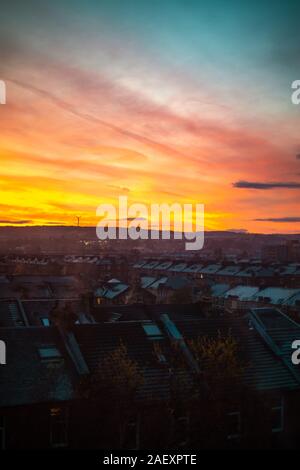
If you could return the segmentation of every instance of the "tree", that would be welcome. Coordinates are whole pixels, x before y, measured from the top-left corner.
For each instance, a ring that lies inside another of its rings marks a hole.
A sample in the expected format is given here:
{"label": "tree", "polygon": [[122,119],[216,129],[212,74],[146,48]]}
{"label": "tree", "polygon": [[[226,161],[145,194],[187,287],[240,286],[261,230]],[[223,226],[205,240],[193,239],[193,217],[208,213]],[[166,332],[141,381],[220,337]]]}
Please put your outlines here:
{"label": "tree", "polygon": [[108,392],[110,396],[115,395],[119,401],[122,401],[133,398],[139,387],[143,382],[143,376],[138,367],[137,363],[131,359],[130,359],[126,345],[121,340],[118,347],[106,356],[100,363],[91,378],[91,382],[90,393],[97,394],[100,392]]}
{"label": "tree", "polygon": [[141,372],[137,363],[129,357],[126,345],[121,340],[119,345],[100,361],[96,369],[88,376],[82,379],[79,385],[78,392],[79,397],[88,400],[89,407],[95,405],[95,417],[102,409],[101,418],[102,425],[105,421],[105,427],[106,436],[113,436],[112,439],[116,436],[115,430],[119,428],[119,441],[118,446],[122,448],[125,444],[125,440],[127,436],[126,429],[133,419],[137,419],[138,409],[136,398],[137,391],[144,383],[143,373]]}
{"label": "tree", "polygon": [[240,399],[243,386],[242,379],[244,366],[239,357],[238,345],[236,341],[230,333],[223,335],[219,332],[216,337],[211,337],[203,336],[188,342],[190,349],[199,367],[200,372],[195,378],[199,396],[197,408],[194,408],[194,425],[197,431],[195,444],[199,444],[199,439],[203,448],[207,447],[210,448],[226,446],[228,430],[227,418],[231,412],[240,412]]}
{"label": "tree", "polygon": [[205,336],[199,337],[195,340],[189,341],[189,346],[201,370],[210,389],[216,385],[224,384],[226,382],[236,382],[240,381],[244,368],[239,358],[238,351],[238,344],[231,334],[222,335],[219,331],[217,337],[213,338]]}

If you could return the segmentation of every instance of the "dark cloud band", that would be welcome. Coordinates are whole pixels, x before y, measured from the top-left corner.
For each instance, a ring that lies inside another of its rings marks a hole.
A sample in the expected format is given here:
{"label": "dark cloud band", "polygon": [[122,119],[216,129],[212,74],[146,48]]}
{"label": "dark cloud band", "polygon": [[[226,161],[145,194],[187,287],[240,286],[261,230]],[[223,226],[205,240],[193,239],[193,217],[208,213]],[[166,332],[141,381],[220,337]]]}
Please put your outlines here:
{"label": "dark cloud band", "polygon": [[300,221],[300,217],[285,217],[281,218],[260,218],[254,219],[254,221],[263,222],[269,222],[288,223],[299,223]]}
{"label": "dark cloud band", "polygon": [[296,182],[253,182],[245,181],[241,180],[243,181],[238,181],[234,183],[233,182],[233,187],[237,188],[248,189],[264,190],[275,189],[300,189],[300,183]]}

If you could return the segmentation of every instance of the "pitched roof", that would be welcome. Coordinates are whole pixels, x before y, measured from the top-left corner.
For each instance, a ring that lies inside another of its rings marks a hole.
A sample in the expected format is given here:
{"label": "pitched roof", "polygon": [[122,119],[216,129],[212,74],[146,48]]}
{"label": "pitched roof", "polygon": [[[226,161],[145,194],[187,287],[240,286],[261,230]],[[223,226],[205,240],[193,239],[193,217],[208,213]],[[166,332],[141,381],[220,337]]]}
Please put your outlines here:
{"label": "pitched roof", "polygon": [[300,289],[299,292],[294,295],[282,303],[285,305],[291,306],[295,307],[299,307],[297,308],[300,309]]}
{"label": "pitched roof", "polygon": [[141,287],[144,288],[150,287],[154,282],[157,278],[155,277],[146,276],[142,276],[141,279]]}
{"label": "pitched roof", "polygon": [[101,361],[117,348],[121,342],[126,346],[129,357],[136,362],[144,377],[144,383],[140,388],[138,396],[141,398],[146,397],[156,399],[163,399],[167,397],[169,393],[169,374],[168,359],[170,359],[171,352],[170,345],[166,337],[162,336],[159,340],[160,348],[162,354],[166,361],[165,363],[160,362],[155,353],[153,340],[147,334],[144,328],[145,326],[156,327],[156,324],[152,322],[119,322],[115,323],[108,323],[89,325],[81,325],[74,328],[74,334],[89,368],[93,372]]}
{"label": "pitched roof", "polygon": [[194,264],[188,265],[184,270],[184,272],[191,273],[196,273],[200,271],[203,267],[203,264],[196,263]]}
{"label": "pitched roof", "polygon": [[[290,369],[270,347],[266,341],[257,330],[256,328],[250,328],[246,319],[212,318],[198,318],[200,319],[187,321],[181,320],[175,322],[177,327],[181,332],[186,340],[193,339],[202,336],[216,337],[218,333],[227,334],[229,331],[236,340],[238,344],[241,359],[246,364],[244,375],[245,384],[260,390],[266,390],[289,389],[300,388],[300,375],[297,370],[297,379],[294,374]],[[291,323],[288,327],[290,338],[300,337],[300,326],[295,330]],[[277,328],[276,333],[279,337],[284,338],[287,333],[283,332],[280,336],[280,330]]]}
{"label": "pitched roof", "polygon": [[169,261],[165,261],[157,265],[155,269],[163,270],[167,270],[168,269],[172,266],[173,262]]}
{"label": "pitched roof", "polygon": [[224,297],[227,298],[232,297],[236,297],[241,301],[248,301],[252,299],[255,294],[259,291],[259,287],[239,285],[231,289],[224,293]]}
{"label": "pitched roof", "polygon": [[264,289],[259,291],[258,293],[253,296],[254,300],[258,301],[263,299],[267,299],[270,303],[275,304],[282,304],[288,300],[290,298],[296,294],[299,293],[299,289],[290,289],[278,287],[268,287]]}
{"label": "pitched roof", "polygon": [[190,280],[185,277],[181,276],[173,276],[168,278],[165,284],[166,287],[171,289],[176,290],[181,289],[187,286],[191,286],[192,284]]}
{"label": "pitched roof", "polygon": [[[46,328],[29,327],[25,328],[1,328],[1,339],[6,342],[7,352],[7,365],[1,366],[0,383],[0,406],[13,406],[34,403],[56,401],[62,401],[71,399],[73,394],[73,381],[75,377],[75,373],[74,369],[62,342],[58,332],[54,327]],[[49,349],[54,348],[62,355],[57,361],[48,361],[40,357],[40,350],[45,350],[46,356]]]}
{"label": "pitched roof", "polygon": [[168,277],[164,276],[166,277],[161,277],[157,279],[149,286],[147,287],[150,289],[157,289],[162,286],[167,282],[168,278]]}
{"label": "pitched roof", "polygon": [[228,284],[214,284],[210,287],[211,293],[211,295],[214,297],[221,297],[230,289],[230,285]]}
{"label": "pitched roof", "polygon": [[180,272],[181,272],[187,267],[187,263],[183,262],[182,263],[178,263],[173,265],[169,268],[169,271]]}
{"label": "pitched roof", "polygon": [[219,275],[230,276],[234,276],[238,274],[241,270],[242,269],[241,266],[231,265],[229,266],[227,266],[220,270],[219,270],[217,274]]}
{"label": "pitched roof", "polygon": [[26,322],[26,317],[25,319],[22,311],[22,307],[19,302],[19,301],[15,299],[9,300],[0,300],[0,327],[12,327],[16,326],[18,327],[25,326]]}
{"label": "pitched roof", "polygon": [[222,267],[220,264],[211,264],[201,269],[200,272],[204,274],[214,274],[218,272]]}
{"label": "pitched roof", "polygon": [[105,283],[100,287],[95,290],[95,296],[104,298],[109,299],[111,300],[116,298],[121,294],[128,290],[129,288],[130,287],[126,284],[121,282],[115,279],[113,279]]}

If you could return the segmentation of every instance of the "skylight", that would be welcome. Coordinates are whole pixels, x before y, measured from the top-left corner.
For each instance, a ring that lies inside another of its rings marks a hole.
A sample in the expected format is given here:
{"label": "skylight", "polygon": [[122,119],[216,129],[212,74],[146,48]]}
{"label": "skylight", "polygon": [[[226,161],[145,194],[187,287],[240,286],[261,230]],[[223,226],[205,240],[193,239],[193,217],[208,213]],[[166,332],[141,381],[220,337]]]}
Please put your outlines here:
{"label": "skylight", "polygon": [[61,359],[62,357],[61,352],[54,346],[43,346],[38,349],[39,355],[42,360],[50,360]]}
{"label": "skylight", "polygon": [[45,317],[43,317],[40,319],[42,324],[44,327],[48,327],[50,326],[50,322],[49,318]]}
{"label": "skylight", "polygon": [[149,339],[158,339],[163,338],[163,335],[161,331],[157,325],[155,324],[145,324],[144,323],[143,328],[146,334]]}

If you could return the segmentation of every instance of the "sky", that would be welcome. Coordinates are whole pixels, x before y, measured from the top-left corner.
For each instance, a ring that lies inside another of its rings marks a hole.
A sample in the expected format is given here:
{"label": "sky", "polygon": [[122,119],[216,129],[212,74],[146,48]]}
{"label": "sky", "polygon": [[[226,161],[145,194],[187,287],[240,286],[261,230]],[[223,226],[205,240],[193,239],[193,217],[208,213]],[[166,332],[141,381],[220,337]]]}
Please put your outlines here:
{"label": "sky", "polygon": [[291,102],[291,83],[300,78],[300,2],[282,1],[150,0],[75,0],[29,1],[2,0],[0,7],[0,80],[6,81],[6,105],[0,105],[0,224],[25,225],[57,224],[74,225],[79,215],[81,225],[97,224],[96,209],[100,203],[117,203],[118,196],[128,196],[128,203],[200,203],[205,205],[205,226],[207,230],[244,230],[261,233],[300,233],[300,107]]}

